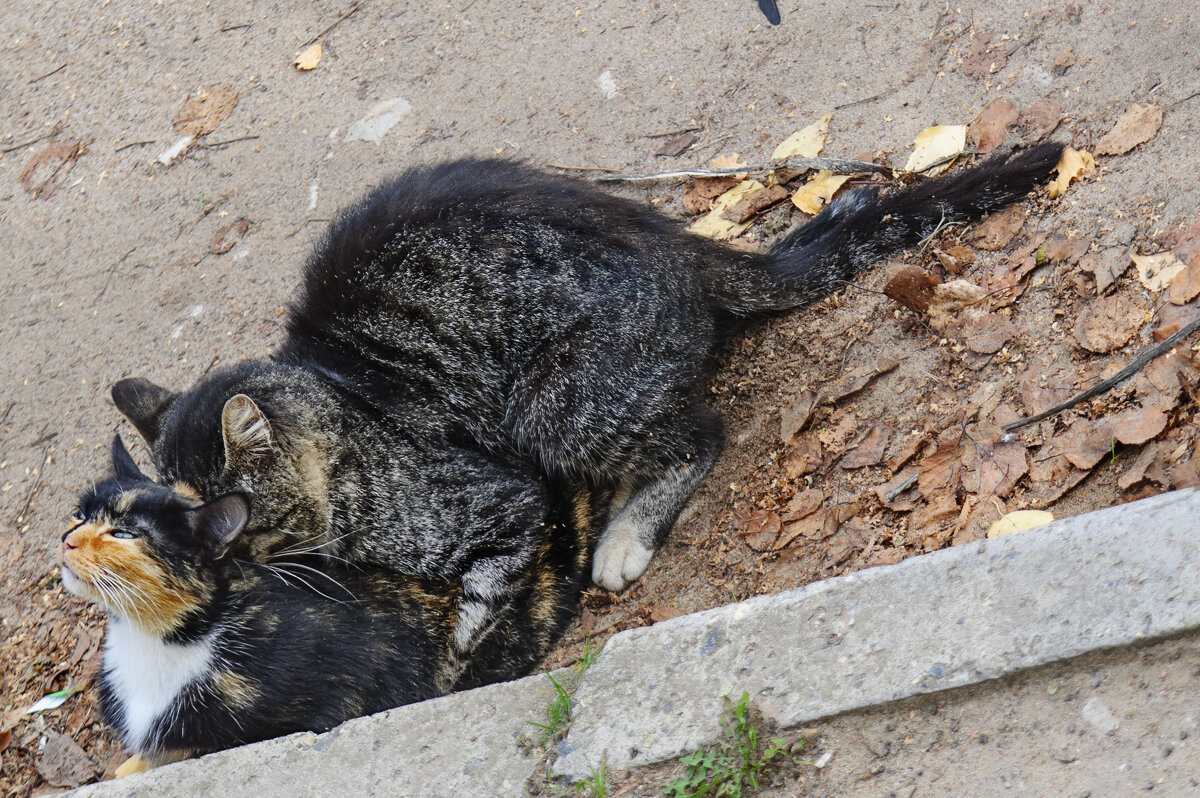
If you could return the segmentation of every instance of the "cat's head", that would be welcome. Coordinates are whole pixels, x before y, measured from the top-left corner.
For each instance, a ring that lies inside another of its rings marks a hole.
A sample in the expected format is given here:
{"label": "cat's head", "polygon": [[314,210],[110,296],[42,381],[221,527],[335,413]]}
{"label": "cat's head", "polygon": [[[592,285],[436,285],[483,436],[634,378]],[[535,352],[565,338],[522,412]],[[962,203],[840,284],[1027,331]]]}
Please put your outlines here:
{"label": "cat's head", "polygon": [[80,499],[67,532],[63,533],[59,553],[63,583],[68,591],[87,599],[161,637],[178,628],[188,616],[201,610],[210,598],[218,564],[245,528],[251,514],[247,497],[233,492],[206,503],[179,489],[157,484],[139,470],[118,435],[112,445],[114,475],[85,493]]}
{"label": "cat's head", "polygon": [[235,491],[253,495],[254,519],[238,550],[262,561],[270,552],[302,540],[317,540],[327,533],[330,525],[328,432],[311,418],[312,407],[328,404],[312,396],[317,389],[308,375],[270,362],[254,361],[214,372],[190,390],[179,393],[140,378],[124,379],[114,385],[111,394],[118,409],[130,420],[151,447],[161,480],[188,484],[206,499]]}

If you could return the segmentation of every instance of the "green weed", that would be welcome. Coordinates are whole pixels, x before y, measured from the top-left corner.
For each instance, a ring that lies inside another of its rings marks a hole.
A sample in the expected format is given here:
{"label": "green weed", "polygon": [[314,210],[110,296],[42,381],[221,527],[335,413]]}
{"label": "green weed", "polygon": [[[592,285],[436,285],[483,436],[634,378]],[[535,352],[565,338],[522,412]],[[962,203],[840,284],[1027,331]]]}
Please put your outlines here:
{"label": "green weed", "polygon": [[804,746],[804,739],[790,740],[775,737],[767,741],[759,740],[759,729],[751,708],[748,693],[744,692],[736,703],[725,697],[725,717],[722,722],[723,738],[715,747],[700,750],[679,759],[687,769],[685,776],[670,783],[663,792],[672,798],[692,798],[696,796],[712,796],[716,798],[740,798],[758,790],[760,783],[760,775],[770,766],[783,760],[798,763],[796,756]]}
{"label": "green weed", "polygon": [[[585,673],[599,653],[599,648],[593,648],[590,638],[586,638],[583,652],[574,665],[574,670],[569,687],[562,684],[549,673],[545,674],[555,689],[555,696],[547,708],[546,723],[526,721],[543,732],[539,743],[556,742],[564,737],[571,721],[573,695]],[[602,764],[601,773],[605,770]]]}

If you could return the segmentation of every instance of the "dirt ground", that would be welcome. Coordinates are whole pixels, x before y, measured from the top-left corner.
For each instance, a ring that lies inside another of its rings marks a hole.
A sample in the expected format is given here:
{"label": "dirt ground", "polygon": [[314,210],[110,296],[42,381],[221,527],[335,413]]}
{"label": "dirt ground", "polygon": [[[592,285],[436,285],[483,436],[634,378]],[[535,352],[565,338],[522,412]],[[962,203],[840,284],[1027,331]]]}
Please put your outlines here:
{"label": "dirt ground", "polygon": [[[328,218],[367,188],[408,165],[467,155],[500,155],[530,162],[640,172],[703,164],[732,152],[759,164],[792,132],[832,112],[823,156],[864,157],[902,168],[917,134],[931,125],[976,124],[990,102],[1003,97],[1020,113],[1007,141],[1031,142],[1055,120],[1053,139],[1094,150],[1133,103],[1162,108],[1162,126],[1125,155],[1096,156],[1100,166],[1057,199],[1030,199],[1021,229],[994,250],[971,229],[949,228],[905,262],[944,282],[962,277],[987,291],[985,326],[970,329],[960,316],[941,326],[882,293],[899,262],[872,270],[835,299],[771,321],[730,347],[712,394],[727,420],[727,450],[645,578],[625,594],[590,593],[581,619],[548,664],[570,661],[584,639],[977,538],[1002,511],[1042,506],[1063,517],[1197,480],[1191,347],[1185,343],[1150,375],[1002,442],[996,424],[1043,408],[1105,377],[1195,311],[1185,288],[1157,286],[1129,263],[1131,253],[1196,261],[1176,282],[1196,282],[1200,124],[1200,12],[1193,3],[1000,2],[969,4],[783,0],[783,25],[771,28],[751,0],[688,4],[659,0],[515,4],[493,0],[400,4],[315,3],[12,5],[0,6],[0,307],[0,385],[0,616],[0,796],[24,796],[109,772],[122,756],[97,721],[89,680],[98,665],[103,620],[59,588],[53,550],[79,490],[108,467],[106,450],[114,430],[135,439],[107,398],[112,382],[134,374],[182,388],[216,365],[270,352],[303,259]],[[897,361],[860,391],[818,404],[800,429],[780,429],[809,393],[879,369],[881,361]],[[689,183],[676,180],[612,188],[683,218]],[[400,98],[411,108],[378,142],[347,139],[377,103]],[[766,213],[735,245],[756,246],[802,216],[785,204]],[[25,709],[46,693],[82,685],[59,709],[27,716]],[[1032,725],[1046,751],[1069,744],[1066,728]],[[324,48],[315,70],[300,71],[290,64],[314,40]],[[1117,735],[1099,741],[1098,759],[1120,760],[1128,741]],[[197,138],[168,165],[158,160],[185,131]],[[911,736],[932,735],[940,721],[917,712]],[[1002,346],[979,353],[981,332],[1004,329]],[[1115,680],[1113,704],[1134,700],[1133,682]]]}

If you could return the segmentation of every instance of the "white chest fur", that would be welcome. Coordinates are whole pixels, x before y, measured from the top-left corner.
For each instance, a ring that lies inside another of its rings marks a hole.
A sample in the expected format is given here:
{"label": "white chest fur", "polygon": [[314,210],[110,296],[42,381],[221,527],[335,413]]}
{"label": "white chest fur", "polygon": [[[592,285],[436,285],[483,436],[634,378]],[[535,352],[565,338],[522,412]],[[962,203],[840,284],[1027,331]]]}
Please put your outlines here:
{"label": "white chest fur", "polygon": [[182,689],[210,670],[213,657],[211,636],[189,644],[168,643],[117,617],[110,617],[108,627],[104,659],[105,670],[123,711],[123,736],[125,744],[135,750],[144,750],[149,742],[146,738],[154,722],[170,708]]}

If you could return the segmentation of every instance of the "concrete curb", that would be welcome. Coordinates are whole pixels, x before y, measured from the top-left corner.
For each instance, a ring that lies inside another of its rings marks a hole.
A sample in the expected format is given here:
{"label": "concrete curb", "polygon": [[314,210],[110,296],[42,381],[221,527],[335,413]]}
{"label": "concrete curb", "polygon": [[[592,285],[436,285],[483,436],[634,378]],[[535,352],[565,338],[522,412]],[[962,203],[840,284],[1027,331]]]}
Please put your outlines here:
{"label": "concrete curb", "polygon": [[[690,752],[717,739],[722,694],[751,693],[760,709],[781,726],[795,726],[845,711],[974,683],[1093,651],[1200,627],[1200,492],[1181,491],[1057,522],[1036,530],[942,551],[867,571],[617,634],[597,657],[576,694],[576,714],[553,771],[570,780],[585,778],[606,757],[610,769],[647,764]],[[540,763],[519,748],[517,739],[542,717],[554,691],[546,678],[536,676],[355,719],[324,735],[300,734],[224,752],[74,791],[81,797],[218,795],[265,797],[320,794],[410,796],[519,795]]]}
{"label": "concrete curb", "polygon": [[722,695],[749,692],[765,715],[786,728],[851,710],[983,681],[1050,662],[1200,626],[1200,495],[1190,489],[1063,520],[1035,530],[946,550],[819,583],[776,596],[766,596],[615,635],[592,666],[575,697],[575,713],[569,736],[561,743],[554,773],[574,781],[588,776],[589,766],[606,757],[610,769],[649,764],[691,752],[717,739]]}

